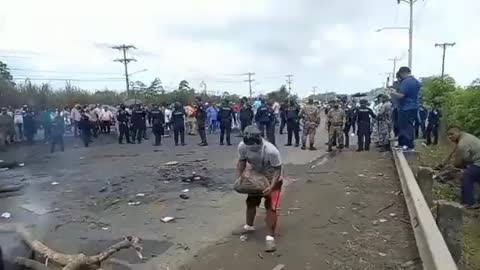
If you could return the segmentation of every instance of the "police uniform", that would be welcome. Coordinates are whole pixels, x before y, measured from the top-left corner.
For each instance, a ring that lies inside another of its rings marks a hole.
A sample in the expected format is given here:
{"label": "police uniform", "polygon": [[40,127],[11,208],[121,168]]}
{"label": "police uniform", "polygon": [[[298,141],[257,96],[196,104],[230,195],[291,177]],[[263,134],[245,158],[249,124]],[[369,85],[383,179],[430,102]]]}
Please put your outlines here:
{"label": "police uniform", "polygon": [[240,112],[240,120],[241,132],[243,133],[246,127],[251,125],[254,116],[252,108],[249,103],[246,103],[241,107]]}
{"label": "police uniform", "polygon": [[266,133],[266,137],[269,142],[275,145],[274,122],[275,124],[274,113],[273,109],[266,105],[267,104],[262,104],[257,110],[257,112],[255,116],[255,120],[261,133],[261,137],[265,137],[265,133]]}
{"label": "police uniform", "polygon": [[157,146],[161,144],[161,138],[164,132],[164,126],[165,118],[163,113],[160,109],[156,108],[155,108],[150,111],[150,121],[152,125],[152,131],[155,137],[155,146]]}
{"label": "police uniform", "polygon": [[232,119],[234,119],[234,115],[233,110],[231,107],[226,104],[222,105],[224,106],[221,106],[217,116],[217,120],[219,121],[220,125],[220,145],[224,145],[224,138],[226,134],[226,137],[227,145],[231,145],[231,135]]}
{"label": "police uniform", "polygon": [[364,151],[364,150],[368,151],[370,146],[371,136],[371,117],[376,118],[375,114],[371,108],[360,106],[356,111],[355,117],[357,124],[358,146],[358,151]]}
{"label": "police uniform", "polygon": [[127,143],[131,143],[129,133],[130,133],[128,123],[129,119],[129,115],[128,114],[124,109],[120,109],[117,113],[117,114],[116,118],[118,122],[119,134],[119,144],[122,144],[123,142],[123,138],[125,135]]}
{"label": "police uniform", "polygon": [[183,108],[175,108],[172,113],[171,123],[172,122],[173,123],[174,131],[174,140],[176,147],[178,144],[179,136],[182,145],[185,145],[185,116],[186,114]]}
{"label": "police uniform", "polygon": [[418,118],[416,122],[415,120],[415,136],[418,140],[419,135],[419,131],[421,130],[423,138],[426,139],[426,122],[428,114],[428,110],[423,106],[420,106],[418,110]]}
{"label": "police uniform", "polygon": [[146,130],[146,111],[139,107],[134,110],[133,109],[131,120],[133,132],[132,130],[132,142],[134,142],[136,136],[138,143],[141,143],[144,131],[145,128]]}
{"label": "police uniform", "polygon": [[345,123],[346,119],[346,116],[344,110],[339,107],[335,108],[332,108],[327,115],[330,126],[329,129],[329,144],[328,151],[332,151],[332,144],[334,139],[336,139],[338,149],[342,149],[344,145],[343,142],[344,136],[343,127]]}
{"label": "police uniform", "polygon": [[306,149],[307,137],[308,136],[311,151],[314,150],[315,137],[316,131],[319,125],[321,120],[320,115],[320,110],[316,106],[312,104],[308,104],[301,110],[300,116],[303,120],[304,124],[302,138],[302,149]]}
{"label": "police uniform", "polygon": [[427,145],[431,144],[432,140],[431,136],[433,135],[433,144],[438,144],[438,132],[440,121],[441,116],[442,116],[441,112],[438,108],[434,108],[429,112],[428,117],[428,123],[427,127],[426,132]]}
{"label": "police uniform", "polygon": [[204,105],[199,102],[198,103],[196,107],[195,115],[197,123],[198,130],[201,141],[200,145],[207,145],[206,132],[206,127],[207,113],[205,108]]}
{"label": "police uniform", "polygon": [[292,140],[293,134],[295,137],[295,146],[298,147],[299,145],[299,117],[300,111],[299,107],[294,105],[289,107],[285,110],[285,116],[287,124],[287,131],[288,133],[287,138],[287,142],[286,146],[291,146],[292,144]]}

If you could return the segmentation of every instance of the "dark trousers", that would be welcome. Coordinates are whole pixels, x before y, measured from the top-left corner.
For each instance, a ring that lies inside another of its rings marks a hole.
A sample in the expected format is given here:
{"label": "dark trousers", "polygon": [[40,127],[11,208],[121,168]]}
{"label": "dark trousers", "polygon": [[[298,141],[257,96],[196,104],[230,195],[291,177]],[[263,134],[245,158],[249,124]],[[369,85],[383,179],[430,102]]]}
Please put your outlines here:
{"label": "dark trousers", "polygon": [[202,145],[203,144],[207,144],[206,133],[206,128],[205,121],[203,120],[199,121],[197,121],[198,132],[201,140]]}
{"label": "dark trousers", "polygon": [[475,183],[480,184],[480,167],[473,165],[469,165],[463,174],[461,187],[462,203],[467,205],[469,206],[473,205],[477,202],[475,197],[474,190],[474,185]]}
{"label": "dark trousers", "polygon": [[287,123],[287,134],[288,132],[287,139],[287,144],[290,145],[292,144],[292,138],[294,135],[295,139],[295,144],[298,145],[300,141],[299,138],[299,123],[295,120],[288,120]]}
{"label": "dark trousers", "polygon": [[394,136],[397,137],[399,136],[399,132],[398,117],[398,109],[395,108],[392,112],[392,120],[393,126]]}
{"label": "dark trousers", "polygon": [[414,148],[414,124],[417,118],[417,109],[411,110],[398,110],[398,118],[399,132],[398,143],[400,147],[406,146],[409,148]]}
{"label": "dark trousers", "polygon": [[123,137],[125,137],[128,144],[129,142],[130,144],[130,138],[129,129],[127,125],[123,123],[119,123],[119,143],[122,143],[123,141]]}
{"label": "dark trousers", "polygon": [[286,123],[287,122],[283,119],[281,119],[281,121],[279,131],[280,134],[284,134],[283,133]]}
{"label": "dark trousers", "polygon": [[243,133],[246,127],[252,125],[252,121],[247,119],[242,120],[242,119],[240,120],[241,124],[241,132]]}
{"label": "dark trousers", "polygon": [[180,137],[181,144],[184,145],[185,143],[185,127],[183,126],[175,126],[174,129],[174,139],[175,145],[178,145],[179,137]]}
{"label": "dark trousers", "polygon": [[141,144],[144,133],[144,128],[141,126],[135,126],[135,124],[132,128],[132,141],[134,142],[136,138],[138,142]]}
{"label": "dark trousers", "polygon": [[438,132],[439,126],[440,125],[436,124],[429,123],[427,127],[426,132],[427,145],[432,143],[432,139],[431,137],[433,134],[433,144],[438,144],[438,139],[439,135]]}
{"label": "dark trousers", "polygon": [[351,130],[352,125],[348,123],[346,123],[343,132],[344,130],[344,134],[345,140],[344,139],[345,146],[347,149],[349,146],[350,128]]}
{"label": "dark trousers", "polygon": [[271,143],[275,145],[275,136],[274,131],[275,127],[273,121],[272,123],[268,122],[258,122],[258,127],[261,133],[261,136],[265,138]]}
{"label": "dark trousers", "polygon": [[418,139],[419,137],[419,131],[423,132],[422,133],[422,136],[425,140],[426,136],[426,128],[425,121],[419,120],[421,121],[415,121],[415,138]]}
{"label": "dark trousers", "polygon": [[358,139],[358,150],[366,150],[368,151],[370,146],[371,140],[371,136],[370,123],[366,122],[361,122],[363,123],[358,123],[357,131]]}
{"label": "dark trousers", "polygon": [[25,130],[25,134],[27,141],[28,144],[32,144],[34,143],[34,139],[35,133],[33,130],[27,130],[29,129]]}
{"label": "dark trousers", "polygon": [[85,147],[88,147],[91,140],[91,133],[90,131],[82,130],[82,139]]}
{"label": "dark trousers", "polygon": [[98,136],[98,122],[94,121],[96,122],[90,122],[91,129],[91,133],[92,133],[94,138],[97,138]]}
{"label": "dark trousers", "polygon": [[221,122],[220,125],[220,144],[223,144],[225,135],[226,135],[226,140],[229,145],[231,144],[231,124],[233,124],[229,121],[225,122]]}
{"label": "dark trousers", "polygon": [[111,129],[111,122],[109,121],[102,121],[101,124],[101,132],[106,133],[110,133]]}
{"label": "dark trousers", "polygon": [[147,131],[147,126],[145,125],[141,127],[141,132],[143,139],[148,140]]}
{"label": "dark trousers", "polygon": [[50,152],[53,153],[55,149],[55,145],[58,144],[60,144],[60,148],[63,153],[64,149],[64,139],[63,135],[54,135],[56,136],[52,136]]}
{"label": "dark trousers", "polygon": [[51,139],[51,126],[49,125],[44,124],[43,126],[44,132],[44,141],[47,142]]}
{"label": "dark trousers", "polygon": [[155,139],[155,146],[157,146],[161,144],[161,138],[163,134],[163,126],[159,125],[153,125],[152,127],[152,131],[154,135]]}

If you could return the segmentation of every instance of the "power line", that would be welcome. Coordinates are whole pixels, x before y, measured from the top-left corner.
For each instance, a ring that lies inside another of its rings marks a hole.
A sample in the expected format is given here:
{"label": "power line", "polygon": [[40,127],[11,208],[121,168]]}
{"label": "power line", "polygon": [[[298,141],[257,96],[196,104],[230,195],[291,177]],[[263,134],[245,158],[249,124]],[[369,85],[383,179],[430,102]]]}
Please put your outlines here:
{"label": "power line", "polygon": [[128,64],[133,61],[137,61],[136,59],[132,58],[127,58],[127,51],[131,49],[135,49],[137,48],[133,45],[127,45],[123,44],[121,45],[113,46],[110,48],[115,49],[116,49],[123,52],[123,58],[113,60],[116,62],[120,62],[124,64],[125,73],[126,89],[127,93],[127,97],[129,97],[129,79],[128,68]]}
{"label": "power line", "polygon": [[44,78],[26,77],[22,78],[16,77],[15,80],[22,80],[41,81],[93,81],[110,81],[114,82],[117,81],[121,81],[124,79],[122,78],[106,78],[100,79],[102,78],[94,79],[85,79],[65,78]]}
{"label": "power line", "polygon": [[456,45],[456,43],[437,43],[436,42],[435,47],[439,47],[443,49],[442,58],[442,69],[441,73],[442,78],[444,77],[445,73],[445,63],[446,51],[447,47],[452,47]]}
{"label": "power line", "polygon": [[10,68],[11,71],[22,71],[38,73],[49,73],[68,74],[85,74],[104,75],[119,75],[116,73],[112,73],[94,72],[85,72],[79,71],[81,72],[75,71],[70,72],[51,70],[38,70],[30,69],[14,68]]}

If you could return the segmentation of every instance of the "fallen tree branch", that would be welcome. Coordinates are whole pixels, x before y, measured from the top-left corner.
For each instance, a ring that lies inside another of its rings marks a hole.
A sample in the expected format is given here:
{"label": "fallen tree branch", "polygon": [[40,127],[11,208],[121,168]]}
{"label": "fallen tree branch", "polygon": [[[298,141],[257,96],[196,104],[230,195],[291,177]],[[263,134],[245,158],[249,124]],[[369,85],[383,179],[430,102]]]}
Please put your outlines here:
{"label": "fallen tree branch", "polygon": [[[98,255],[92,256],[87,256],[81,253],[73,255],[60,253],[51,249],[38,240],[35,240],[29,231],[25,227],[18,224],[4,224],[0,226],[0,232],[4,231],[7,232],[16,232],[27,245],[37,254],[60,266],[64,266],[63,270],[75,270],[83,268],[82,266],[86,266],[91,269],[96,269],[100,268],[101,263],[120,250],[133,247],[140,258],[144,258],[141,254],[142,247],[139,244],[141,238],[128,236],[121,241],[109,247]],[[16,262],[20,265],[26,266],[32,269],[39,270],[51,270],[49,267],[39,262],[19,257]]]}
{"label": "fallen tree branch", "polygon": [[377,214],[380,213],[396,204],[396,202],[394,202],[390,204],[378,210],[377,209]]}
{"label": "fallen tree branch", "polygon": [[37,261],[29,259],[22,257],[18,257],[15,259],[15,263],[18,265],[23,266],[30,269],[41,270],[51,270],[49,267]]}

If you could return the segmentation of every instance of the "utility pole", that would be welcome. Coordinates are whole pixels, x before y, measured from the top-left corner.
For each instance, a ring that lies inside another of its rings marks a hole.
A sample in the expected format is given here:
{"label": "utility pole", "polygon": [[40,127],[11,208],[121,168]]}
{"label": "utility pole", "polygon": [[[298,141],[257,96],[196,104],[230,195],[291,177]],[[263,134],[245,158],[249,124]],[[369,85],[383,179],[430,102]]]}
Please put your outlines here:
{"label": "utility pole", "polygon": [[313,86],[312,89],[313,94],[315,97],[317,90],[318,87],[314,86]]}
{"label": "utility pole", "polygon": [[123,58],[116,59],[113,61],[118,62],[120,62],[124,64],[125,73],[126,87],[127,94],[127,98],[129,98],[130,87],[129,80],[128,67],[128,63],[133,61],[137,61],[136,59],[132,58],[127,58],[127,51],[131,49],[135,49],[137,48],[133,45],[129,45],[121,44],[123,45],[118,45],[110,47],[113,49],[116,49],[123,52]]}
{"label": "utility pole", "polygon": [[392,81],[392,87],[393,85],[394,80],[395,82],[395,78],[397,63],[398,61],[402,59],[400,58],[395,57],[393,58],[388,59],[388,60],[393,62],[393,70],[391,75]]}
{"label": "utility pole", "polygon": [[398,5],[399,4],[402,2],[409,4],[410,17],[409,22],[409,44],[408,61],[408,65],[410,69],[412,69],[413,55],[413,18],[414,4],[419,0],[397,0]]}
{"label": "utility pole", "polygon": [[447,47],[452,47],[456,45],[456,43],[437,43],[436,42],[435,47],[439,47],[443,49],[442,60],[442,69],[441,74],[442,78],[444,77],[445,73],[445,63],[446,51]]}
{"label": "utility pole", "polygon": [[286,81],[288,85],[288,100],[290,103],[291,93],[291,85],[293,81],[292,80],[293,75],[289,74],[290,75],[286,75],[287,79]]}
{"label": "utility pole", "polygon": [[247,82],[249,82],[249,98],[251,101],[252,97],[252,82],[256,81],[251,77],[255,75],[255,73],[253,72],[249,72],[241,75],[248,75],[248,80],[244,80]]}

